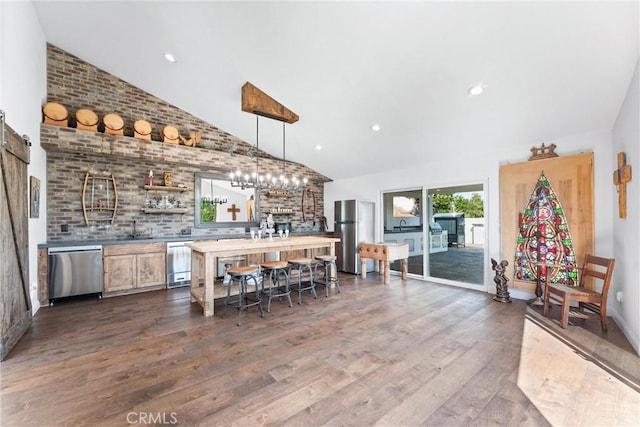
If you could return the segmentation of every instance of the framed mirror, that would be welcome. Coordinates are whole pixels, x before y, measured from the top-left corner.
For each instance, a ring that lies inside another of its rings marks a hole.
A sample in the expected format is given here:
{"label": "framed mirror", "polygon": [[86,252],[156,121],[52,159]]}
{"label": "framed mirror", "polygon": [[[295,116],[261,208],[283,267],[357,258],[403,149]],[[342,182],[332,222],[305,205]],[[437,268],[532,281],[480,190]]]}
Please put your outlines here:
{"label": "framed mirror", "polygon": [[195,228],[258,227],[259,212],[257,210],[259,206],[257,192],[253,189],[244,189],[232,187],[228,179],[223,176],[207,173],[195,173],[194,185],[195,197]]}

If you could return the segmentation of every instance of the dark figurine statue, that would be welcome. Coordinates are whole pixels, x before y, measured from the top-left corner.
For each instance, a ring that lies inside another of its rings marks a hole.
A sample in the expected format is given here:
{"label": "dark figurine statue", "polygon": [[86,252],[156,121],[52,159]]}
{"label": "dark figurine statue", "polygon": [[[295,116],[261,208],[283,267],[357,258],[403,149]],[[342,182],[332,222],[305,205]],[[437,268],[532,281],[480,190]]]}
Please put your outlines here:
{"label": "dark figurine statue", "polygon": [[503,260],[499,263],[492,258],[491,257],[492,268],[495,272],[494,282],[496,283],[496,294],[493,298],[493,300],[505,303],[511,303],[508,290],[508,284],[507,286],[508,279],[505,275],[505,269],[508,264],[507,260]]}

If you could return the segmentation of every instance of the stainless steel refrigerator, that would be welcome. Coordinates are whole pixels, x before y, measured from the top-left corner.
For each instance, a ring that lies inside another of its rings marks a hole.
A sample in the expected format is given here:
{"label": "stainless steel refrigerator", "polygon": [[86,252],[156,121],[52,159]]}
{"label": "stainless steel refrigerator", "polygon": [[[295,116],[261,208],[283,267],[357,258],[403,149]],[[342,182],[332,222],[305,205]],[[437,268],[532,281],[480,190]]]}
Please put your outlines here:
{"label": "stainless steel refrigerator", "polygon": [[[358,250],[360,243],[365,242],[370,243],[374,243],[374,223],[375,216],[374,203],[354,200],[345,200],[341,201],[335,201],[335,211],[334,209],[335,222],[334,233],[335,237],[340,238],[340,242],[336,244],[337,267],[340,271],[357,274],[361,274],[361,268]],[[368,272],[374,271],[374,260],[367,259],[366,268]]]}

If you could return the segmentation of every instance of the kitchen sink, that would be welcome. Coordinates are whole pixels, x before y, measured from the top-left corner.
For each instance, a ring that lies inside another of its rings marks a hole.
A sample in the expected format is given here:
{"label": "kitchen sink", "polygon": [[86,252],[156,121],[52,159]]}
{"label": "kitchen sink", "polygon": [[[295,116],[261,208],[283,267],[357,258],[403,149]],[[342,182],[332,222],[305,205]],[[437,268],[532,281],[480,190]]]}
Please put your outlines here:
{"label": "kitchen sink", "polygon": [[153,236],[145,235],[136,235],[130,234],[125,237],[124,237],[119,240],[138,240],[153,239]]}

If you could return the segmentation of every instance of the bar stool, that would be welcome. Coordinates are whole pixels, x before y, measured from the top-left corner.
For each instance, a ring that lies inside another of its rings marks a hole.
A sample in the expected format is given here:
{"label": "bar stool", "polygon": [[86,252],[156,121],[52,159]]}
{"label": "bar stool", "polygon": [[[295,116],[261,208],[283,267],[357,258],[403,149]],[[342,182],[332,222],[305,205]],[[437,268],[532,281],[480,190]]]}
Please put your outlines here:
{"label": "bar stool", "polygon": [[[315,300],[317,297],[313,275],[312,265],[313,261],[311,258],[294,258],[287,260],[291,265],[289,269],[289,275],[291,279],[291,272],[296,269],[298,273],[298,280],[297,284],[298,298],[299,299],[298,303],[301,304],[302,302],[302,292],[306,290],[311,290]],[[305,268],[308,273],[309,279],[308,283],[303,283],[302,278]]]}
{"label": "bar stool", "polygon": [[[292,307],[292,301],[290,295],[291,292],[289,275],[287,271],[288,263],[287,261],[272,261],[268,262],[263,262],[261,265],[263,272],[262,289],[261,293],[268,298],[268,303],[267,312],[270,312],[271,299],[278,298],[286,297],[289,303],[289,307]],[[268,282],[268,287],[265,289],[265,282]],[[284,284],[279,283],[284,279]]]}
{"label": "bar stool", "polygon": [[[336,256],[330,255],[315,255],[315,260],[320,262],[315,264],[315,284],[324,286],[325,292],[325,296],[329,297],[329,290],[333,284],[339,293],[341,290],[339,280],[337,274]],[[321,278],[318,274],[318,267],[323,268],[323,275]],[[331,271],[332,267],[335,268],[335,276],[331,277]]]}
{"label": "bar stool", "polygon": [[[237,321],[237,325],[240,326],[241,315],[241,311],[247,309],[252,306],[257,305],[260,311],[261,317],[265,316],[261,304],[261,297],[258,282],[259,267],[253,266],[240,266],[230,268],[226,271],[230,276],[227,294],[225,301],[225,310],[222,317],[225,318],[229,307],[233,307],[238,309]],[[236,299],[231,299],[231,288],[233,287],[234,281],[238,281],[238,288],[239,292]],[[248,280],[253,280],[255,287],[255,297],[251,298],[248,291]]]}

